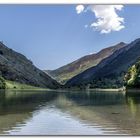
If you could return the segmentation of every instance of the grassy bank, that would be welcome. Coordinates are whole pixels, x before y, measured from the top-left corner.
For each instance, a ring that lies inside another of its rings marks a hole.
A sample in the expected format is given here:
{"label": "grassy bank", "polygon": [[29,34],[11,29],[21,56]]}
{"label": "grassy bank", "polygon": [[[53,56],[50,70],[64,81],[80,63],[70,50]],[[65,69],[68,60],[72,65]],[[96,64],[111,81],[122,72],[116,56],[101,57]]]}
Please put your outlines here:
{"label": "grassy bank", "polygon": [[46,88],[44,88],[36,87],[24,84],[19,83],[17,82],[6,80],[5,81],[6,85],[6,89],[17,89],[22,90],[20,89],[24,90],[28,89],[29,90],[50,90]]}

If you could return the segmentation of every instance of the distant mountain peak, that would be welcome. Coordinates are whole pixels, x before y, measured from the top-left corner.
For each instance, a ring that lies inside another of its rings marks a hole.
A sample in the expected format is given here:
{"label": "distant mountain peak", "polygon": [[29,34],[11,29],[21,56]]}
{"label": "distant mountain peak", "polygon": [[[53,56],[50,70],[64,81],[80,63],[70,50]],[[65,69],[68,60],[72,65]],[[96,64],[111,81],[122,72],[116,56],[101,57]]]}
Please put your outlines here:
{"label": "distant mountain peak", "polygon": [[122,42],[118,43],[118,45],[126,45],[126,43],[125,42]]}
{"label": "distant mountain peak", "polygon": [[109,56],[117,50],[118,50],[126,45],[126,44],[127,43],[121,42],[115,45],[113,45],[107,48],[105,48],[96,53],[90,54],[82,57],[78,59],[73,62],[59,68],[55,70],[51,71],[45,71],[54,78],[61,83],[63,83],[63,84],[68,80],[73,77],[89,68],[95,66],[102,60]]}

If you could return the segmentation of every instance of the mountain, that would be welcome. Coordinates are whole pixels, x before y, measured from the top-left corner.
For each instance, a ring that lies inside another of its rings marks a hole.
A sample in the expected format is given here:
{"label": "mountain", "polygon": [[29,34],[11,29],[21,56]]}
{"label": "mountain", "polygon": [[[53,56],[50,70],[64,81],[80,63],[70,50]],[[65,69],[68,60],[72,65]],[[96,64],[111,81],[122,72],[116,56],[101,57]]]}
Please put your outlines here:
{"label": "mountain", "polygon": [[68,87],[75,86],[82,87],[101,88],[115,88],[122,87],[124,84],[124,76],[127,72],[129,67],[131,67],[140,57],[140,39],[136,39],[136,40],[120,49],[114,52],[113,54],[106,58],[101,61],[98,65],[88,69],[85,71],[74,77],[67,82],[65,86]]}
{"label": "mountain", "polygon": [[125,43],[121,42],[120,43],[110,47],[104,49],[97,53],[85,56],[71,63],[52,71],[51,70],[45,71],[46,72],[55,79],[59,82],[63,84],[67,81],[73,77],[89,68],[97,65],[100,61],[114,53],[117,49],[118,50],[126,45]]}
{"label": "mountain", "polygon": [[0,76],[1,76],[5,79],[13,81],[17,81],[17,82],[31,85],[39,87],[50,88],[55,88],[59,87],[59,84],[44,72],[34,66],[32,62],[29,60],[23,55],[14,51],[15,50],[10,49],[1,42],[0,43]]}

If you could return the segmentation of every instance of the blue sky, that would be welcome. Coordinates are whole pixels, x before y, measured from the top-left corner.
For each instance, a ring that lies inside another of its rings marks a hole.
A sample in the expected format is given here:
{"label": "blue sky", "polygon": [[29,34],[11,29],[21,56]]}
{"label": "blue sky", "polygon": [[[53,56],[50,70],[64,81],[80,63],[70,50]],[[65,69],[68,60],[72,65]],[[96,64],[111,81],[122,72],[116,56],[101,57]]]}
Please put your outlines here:
{"label": "blue sky", "polygon": [[[78,14],[76,12],[76,5],[0,5],[0,18],[1,16],[0,25],[0,39],[10,48],[19,52],[23,54],[28,58],[32,60],[35,65],[41,69],[55,69],[66,64],[71,62],[83,56],[88,54],[97,52],[102,49],[118,43],[122,41],[128,43],[140,37],[140,28],[139,30],[140,22],[139,14],[140,12],[140,5],[124,5],[121,11],[115,11],[119,16],[124,18],[124,23],[122,24],[126,27],[118,31],[112,31],[109,33],[103,34],[98,30],[96,30],[90,27],[91,23],[96,22],[97,19],[94,13],[89,10],[85,12]],[[84,25],[88,25],[87,29]],[[83,6],[87,8],[87,5]]]}

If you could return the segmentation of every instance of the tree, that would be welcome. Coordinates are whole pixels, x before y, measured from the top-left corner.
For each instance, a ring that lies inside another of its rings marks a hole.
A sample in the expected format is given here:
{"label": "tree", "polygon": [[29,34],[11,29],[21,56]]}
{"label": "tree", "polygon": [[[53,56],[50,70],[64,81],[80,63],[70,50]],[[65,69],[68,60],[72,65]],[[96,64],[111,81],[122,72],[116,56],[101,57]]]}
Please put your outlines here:
{"label": "tree", "polygon": [[6,88],[6,84],[4,78],[3,79],[0,75],[0,89],[5,89]]}

